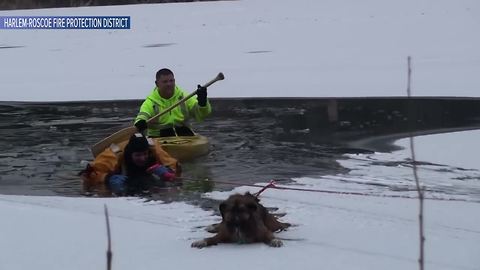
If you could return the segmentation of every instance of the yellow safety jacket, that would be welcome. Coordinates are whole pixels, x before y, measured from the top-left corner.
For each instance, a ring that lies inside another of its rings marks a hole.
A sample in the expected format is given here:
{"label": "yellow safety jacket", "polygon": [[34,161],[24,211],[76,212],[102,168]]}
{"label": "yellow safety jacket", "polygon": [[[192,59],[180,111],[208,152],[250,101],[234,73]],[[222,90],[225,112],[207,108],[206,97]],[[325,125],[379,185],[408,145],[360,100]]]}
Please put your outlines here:
{"label": "yellow safety jacket", "polygon": [[[195,97],[191,97],[182,104],[179,105],[168,113],[158,118],[158,120],[148,124],[147,136],[152,137],[156,137],[160,136],[160,130],[177,126],[189,126],[188,120],[192,118],[199,122],[204,120],[204,118],[210,114],[212,109],[208,99],[206,107],[200,107],[196,98]],[[141,106],[140,111],[135,119],[135,123],[140,120],[144,120],[146,121],[157,114],[168,108],[186,96],[186,94],[180,87],[175,86],[174,95],[168,99],[161,97],[157,87],[155,87],[150,95],[146,99]]]}

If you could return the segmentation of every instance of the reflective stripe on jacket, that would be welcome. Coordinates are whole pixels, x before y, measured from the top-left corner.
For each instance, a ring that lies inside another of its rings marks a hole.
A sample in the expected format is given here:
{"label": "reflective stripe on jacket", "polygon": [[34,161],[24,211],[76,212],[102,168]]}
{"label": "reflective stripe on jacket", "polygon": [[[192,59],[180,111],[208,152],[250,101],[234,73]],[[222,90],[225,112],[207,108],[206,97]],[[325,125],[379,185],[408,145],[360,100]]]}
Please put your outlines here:
{"label": "reflective stripe on jacket", "polygon": [[[176,107],[168,113],[158,118],[158,121],[148,124],[148,136],[153,137],[159,137],[161,129],[170,128],[174,126],[189,126],[188,120],[192,118],[198,121],[203,121],[211,112],[211,105],[207,100],[207,104],[204,108],[199,106],[196,97],[191,97],[182,104]],[[140,110],[135,120],[135,123],[140,120],[144,120],[146,121],[160,112],[168,108],[186,96],[185,92],[180,87],[175,86],[174,95],[168,99],[162,98],[159,93],[157,87],[154,88],[152,92],[141,105]]]}

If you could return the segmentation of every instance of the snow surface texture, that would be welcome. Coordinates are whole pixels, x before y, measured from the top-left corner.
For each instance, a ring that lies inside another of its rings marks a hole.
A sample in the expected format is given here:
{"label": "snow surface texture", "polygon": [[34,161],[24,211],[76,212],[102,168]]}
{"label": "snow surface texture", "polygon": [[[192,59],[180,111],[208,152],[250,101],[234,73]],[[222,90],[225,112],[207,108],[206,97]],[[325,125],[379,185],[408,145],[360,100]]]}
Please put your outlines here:
{"label": "snow surface texture", "polygon": [[373,96],[405,96],[407,56],[413,56],[413,96],[459,96],[478,97],[480,92],[480,34],[480,1],[474,0],[383,1],[331,0],[326,1],[308,0],[285,1],[267,0],[243,0],[236,1],[71,8],[9,11],[0,11],[0,16],[25,15],[92,16],[122,15],[131,16],[132,30],[2,30],[0,42],[0,89],[0,101],[48,101],[126,99],[141,99],[146,97],[154,86],[154,74],[159,68],[168,67],[175,71],[177,83],[188,91],[193,91],[198,83],[205,83],[222,70],[227,79],[211,87],[209,93],[210,97],[350,97]]}

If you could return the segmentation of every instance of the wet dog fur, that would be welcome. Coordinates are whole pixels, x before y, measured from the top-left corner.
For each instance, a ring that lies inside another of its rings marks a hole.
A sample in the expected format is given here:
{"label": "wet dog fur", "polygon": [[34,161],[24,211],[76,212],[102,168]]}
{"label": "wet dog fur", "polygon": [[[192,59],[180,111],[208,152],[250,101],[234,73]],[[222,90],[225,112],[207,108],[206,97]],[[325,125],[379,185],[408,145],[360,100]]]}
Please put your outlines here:
{"label": "wet dog fur", "polygon": [[259,199],[248,192],[244,194],[234,194],[220,204],[219,208],[222,218],[220,223],[211,225],[208,231],[216,234],[215,236],[201,240],[192,243],[192,247],[202,248],[208,246],[215,245],[219,243],[251,243],[262,242],[273,247],[279,247],[283,245],[282,241],[274,236],[273,232],[279,231],[288,228],[291,224],[279,222],[264,206],[260,204]]}

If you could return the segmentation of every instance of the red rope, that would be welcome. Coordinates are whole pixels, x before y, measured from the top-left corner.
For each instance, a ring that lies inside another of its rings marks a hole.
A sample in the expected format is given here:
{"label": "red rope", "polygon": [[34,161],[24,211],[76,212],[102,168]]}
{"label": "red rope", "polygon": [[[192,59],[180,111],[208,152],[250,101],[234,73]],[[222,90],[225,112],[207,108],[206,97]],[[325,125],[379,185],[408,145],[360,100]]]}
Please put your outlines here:
{"label": "red rope", "polygon": [[255,197],[259,198],[258,197],[259,195],[268,188],[271,187],[273,188],[277,186],[274,185],[276,184],[274,180],[272,180],[274,179],[270,180],[270,182],[259,191],[255,194]]}
{"label": "red rope", "polygon": [[[292,187],[278,186],[274,180],[271,180],[268,184],[264,186],[256,184],[246,184],[237,182],[223,181],[212,180],[206,179],[206,181],[211,181],[215,183],[231,185],[236,186],[242,186],[257,187],[262,189],[254,195],[258,197],[263,191],[264,191],[268,188],[283,190],[299,191],[308,192],[312,192],[332,194],[363,196],[376,197],[391,198],[419,199],[416,197],[409,196],[403,195],[393,195],[377,194],[356,192],[352,192],[336,191],[315,189],[297,188]],[[476,202],[474,201],[465,199],[445,198],[437,198],[431,197],[433,198],[423,198],[428,200],[449,201]],[[187,177],[182,179],[188,179]],[[195,180],[194,178],[190,180]]]}

